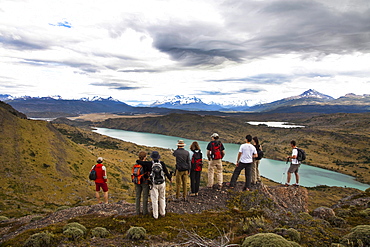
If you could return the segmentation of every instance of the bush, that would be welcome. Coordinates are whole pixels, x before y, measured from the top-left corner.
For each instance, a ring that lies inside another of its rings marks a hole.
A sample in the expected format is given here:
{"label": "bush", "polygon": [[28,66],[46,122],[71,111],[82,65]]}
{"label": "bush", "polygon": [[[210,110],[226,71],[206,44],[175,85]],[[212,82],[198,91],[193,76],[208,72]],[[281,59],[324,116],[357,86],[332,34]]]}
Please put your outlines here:
{"label": "bush", "polygon": [[56,212],[59,211],[63,210],[68,209],[71,207],[69,206],[61,206],[57,208],[56,211]]}
{"label": "bush", "polygon": [[69,240],[78,240],[78,239],[83,237],[84,236],[84,232],[79,228],[75,227],[71,227],[67,228],[67,229],[63,231],[63,234],[67,236]]}
{"label": "bush", "polygon": [[274,230],[274,234],[275,233],[291,241],[298,242],[300,242],[301,238],[301,236],[299,232],[296,229],[292,228],[287,229],[283,228],[278,228]]}
{"label": "bush", "polygon": [[137,240],[145,239],[146,237],[146,229],[142,227],[130,227],[130,229],[126,232],[126,236],[128,239]]}
{"label": "bush", "polygon": [[253,217],[247,218],[244,220],[243,231],[247,233],[251,233],[255,231],[260,228],[261,229],[265,229],[266,223],[266,221],[264,217],[262,216],[255,216],[257,217]]}
{"label": "bush", "polygon": [[334,216],[335,217],[331,217],[326,220],[333,226],[338,227],[343,227],[347,224],[346,220],[340,217]]}
{"label": "bush", "polygon": [[53,241],[55,236],[47,231],[45,232],[37,233],[32,235],[27,239],[23,245],[23,246],[28,247],[45,247],[52,246]]}
{"label": "bush", "polygon": [[95,228],[91,230],[92,237],[96,237],[103,238],[107,237],[109,234],[108,230],[106,228],[100,227],[95,227]]}
{"label": "bush", "polygon": [[341,239],[341,243],[346,244],[351,244],[349,245],[355,247],[366,246],[370,246],[370,225],[359,225],[353,228],[352,228],[350,233],[346,235]]}
{"label": "bush", "polygon": [[242,247],[294,247],[298,247],[301,246],[297,243],[290,241],[287,240],[281,236],[273,233],[258,233],[260,234],[253,235],[246,238],[242,244]]}
{"label": "bush", "polygon": [[5,221],[9,220],[9,218],[5,216],[0,216],[0,223],[1,221]]}
{"label": "bush", "polygon": [[63,227],[63,231],[64,231],[70,228],[76,228],[80,229],[83,233],[84,236],[87,232],[87,231],[86,227],[81,224],[77,222],[71,222],[73,223],[69,223]]}

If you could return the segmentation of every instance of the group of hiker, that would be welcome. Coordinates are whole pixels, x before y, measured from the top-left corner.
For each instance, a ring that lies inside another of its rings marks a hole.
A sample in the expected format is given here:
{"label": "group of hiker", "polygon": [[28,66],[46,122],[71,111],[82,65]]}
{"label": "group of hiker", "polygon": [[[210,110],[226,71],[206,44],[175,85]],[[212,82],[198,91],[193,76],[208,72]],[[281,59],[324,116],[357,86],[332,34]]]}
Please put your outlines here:
{"label": "group of hiker", "polygon": [[[166,178],[172,185],[172,177],[176,176],[176,192],[174,201],[188,201],[188,177],[190,176],[190,190],[189,197],[198,196],[203,164],[203,156],[199,144],[195,141],[191,144],[190,149],[191,153],[184,149],[185,145],[184,140],[179,140],[177,144],[177,149],[172,153],[176,160],[176,169],[174,173],[168,171],[166,164],[160,160],[161,157],[158,151],[153,151],[150,155],[151,161],[147,161],[147,153],[144,151],[140,151],[136,163],[132,168],[132,173],[131,177],[135,187],[136,197],[135,201],[136,209],[136,214],[148,215],[148,197],[151,196],[153,218],[158,219],[159,216],[164,217],[166,213],[166,201],[165,197],[166,183]],[[239,176],[242,170],[245,170],[245,182],[243,190],[249,191],[252,184],[260,183],[261,179],[258,167],[263,154],[262,148],[257,137],[246,135],[245,139],[245,143],[240,146],[235,165],[236,165],[230,181],[225,185],[232,189],[235,187]],[[207,146],[206,156],[208,160],[208,178],[207,187],[219,190],[223,187],[223,171],[222,160],[225,155],[225,149],[217,133],[213,133],[210,141]],[[104,193],[104,202],[108,204],[108,191],[106,171],[106,167],[102,164],[103,158],[99,157],[96,164],[91,170],[96,172],[96,197],[99,203],[101,203],[99,193],[101,188]],[[291,161],[288,171],[286,186],[290,186],[291,174],[295,173],[296,183],[297,187],[299,183],[298,169],[301,161],[297,158],[301,150],[296,147],[296,142],[291,140],[292,154],[286,158]],[[182,187],[182,197],[180,197],[180,191]],[[142,199],[142,209],[141,206],[141,197]]]}

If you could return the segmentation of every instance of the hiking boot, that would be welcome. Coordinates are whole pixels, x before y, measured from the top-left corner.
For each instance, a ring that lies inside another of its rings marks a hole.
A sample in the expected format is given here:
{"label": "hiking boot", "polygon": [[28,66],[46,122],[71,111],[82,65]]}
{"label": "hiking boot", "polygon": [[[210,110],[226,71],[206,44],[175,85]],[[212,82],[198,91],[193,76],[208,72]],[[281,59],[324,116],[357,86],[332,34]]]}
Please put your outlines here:
{"label": "hiking boot", "polygon": [[289,187],[290,185],[287,183],[284,184],[285,187]]}
{"label": "hiking boot", "polygon": [[297,184],[293,184],[293,186],[298,187],[299,187],[299,184],[295,183]]}

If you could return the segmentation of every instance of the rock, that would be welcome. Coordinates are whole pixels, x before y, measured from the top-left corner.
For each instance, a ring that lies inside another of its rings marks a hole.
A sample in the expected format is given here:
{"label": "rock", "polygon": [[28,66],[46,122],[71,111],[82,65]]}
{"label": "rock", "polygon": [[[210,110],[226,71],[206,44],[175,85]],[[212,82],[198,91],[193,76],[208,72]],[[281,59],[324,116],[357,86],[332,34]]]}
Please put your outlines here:
{"label": "rock", "polygon": [[326,207],[320,207],[318,208],[317,208],[312,212],[313,216],[322,219],[327,220],[333,217],[335,217],[335,213],[333,209]]}

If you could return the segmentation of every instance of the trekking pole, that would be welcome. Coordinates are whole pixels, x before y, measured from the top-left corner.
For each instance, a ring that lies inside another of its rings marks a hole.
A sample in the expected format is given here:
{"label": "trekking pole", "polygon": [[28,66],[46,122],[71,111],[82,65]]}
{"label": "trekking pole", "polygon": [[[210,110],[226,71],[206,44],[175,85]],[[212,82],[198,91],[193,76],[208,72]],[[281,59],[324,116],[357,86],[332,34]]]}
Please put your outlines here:
{"label": "trekking pole", "polygon": [[[283,179],[285,174],[286,175],[289,168],[290,167],[286,166],[284,170],[283,171],[281,180],[281,184],[283,184]],[[288,164],[290,159],[289,160],[289,156],[286,161],[286,165]],[[285,169],[285,173],[284,171]]]}

